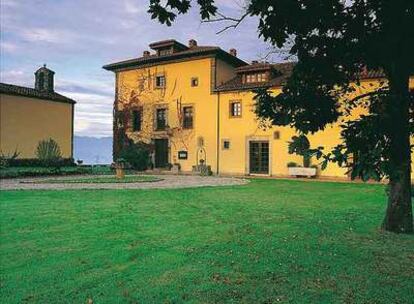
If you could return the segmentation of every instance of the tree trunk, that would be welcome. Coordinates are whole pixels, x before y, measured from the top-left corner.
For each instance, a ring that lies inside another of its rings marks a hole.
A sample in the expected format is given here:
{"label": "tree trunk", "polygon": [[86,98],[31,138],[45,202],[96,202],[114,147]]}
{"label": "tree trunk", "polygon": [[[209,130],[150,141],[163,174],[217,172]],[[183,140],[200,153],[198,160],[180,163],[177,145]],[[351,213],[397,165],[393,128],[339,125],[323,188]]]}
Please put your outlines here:
{"label": "tree trunk", "polygon": [[409,74],[402,71],[394,66],[389,73],[390,98],[386,102],[386,107],[387,123],[389,132],[390,148],[390,157],[389,161],[390,168],[389,185],[388,204],[385,217],[382,226],[384,230],[399,233],[413,233],[413,217],[411,197],[411,157],[410,142],[409,119]]}

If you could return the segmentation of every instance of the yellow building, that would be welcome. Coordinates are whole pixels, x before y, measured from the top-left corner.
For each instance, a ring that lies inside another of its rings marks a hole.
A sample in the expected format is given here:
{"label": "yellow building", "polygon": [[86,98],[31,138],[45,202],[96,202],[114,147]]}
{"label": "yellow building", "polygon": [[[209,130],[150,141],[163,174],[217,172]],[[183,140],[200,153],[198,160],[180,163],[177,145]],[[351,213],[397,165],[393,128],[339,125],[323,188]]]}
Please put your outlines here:
{"label": "yellow building", "polygon": [[51,138],[55,140],[59,145],[63,158],[69,159],[73,157],[73,126],[75,101],[55,92],[54,89],[54,72],[44,66],[35,72],[35,89],[31,88],[2,83],[0,83],[0,150],[3,155],[12,155],[16,150],[19,154],[18,158],[23,159],[31,159],[36,158],[36,149],[39,141]]}
{"label": "yellow building", "polygon": [[[163,168],[170,164],[179,164],[182,171],[190,172],[201,162],[211,167],[214,174],[288,176],[288,162],[302,163],[300,156],[288,154],[288,142],[296,132],[288,127],[278,127],[262,128],[254,114],[254,93],[250,90],[261,87],[269,87],[275,94],[279,93],[293,67],[293,63],[271,64],[254,62],[250,65],[238,58],[235,48],[227,52],[218,47],[206,46],[198,46],[196,40],[190,40],[187,46],[172,39],[149,44],[154,52],[144,51],[142,57],[105,65],[104,69],[115,72],[116,77],[114,111],[114,157],[116,158],[122,146],[131,140],[135,142],[141,141],[154,144],[155,150],[153,162],[156,168]],[[312,147],[324,146],[328,149],[340,143],[340,129],[338,125],[331,125],[324,130],[308,137]],[[318,170],[318,175],[328,177],[347,178],[348,168],[341,168],[334,164],[329,164],[325,171]],[[367,72],[362,82],[375,85],[379,83],[380,73]]]}

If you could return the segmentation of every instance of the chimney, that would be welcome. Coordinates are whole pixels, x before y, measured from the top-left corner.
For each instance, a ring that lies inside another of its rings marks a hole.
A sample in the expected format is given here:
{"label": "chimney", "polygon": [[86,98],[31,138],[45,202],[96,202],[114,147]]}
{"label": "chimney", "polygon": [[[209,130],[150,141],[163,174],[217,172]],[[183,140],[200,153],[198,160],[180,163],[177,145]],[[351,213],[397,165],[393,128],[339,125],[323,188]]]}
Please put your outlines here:
{"label": "chimney", "polygon": [[188,47],[190,48],[198,46],[197,45],[197,41],[193,39],[190,39],[188,43]]}
{"label": "chimney", "polygon": [[143,51],[143,57],[149,57],[150,56],[150,52],[148,50],[144,50],[146,51]]}
{"label": "chimney", "polygon": [[40,91],[47,92],[54,92],[54,76],[55,72],[51,70],[46,67],[45,63],[44,66],[38,69],[35,73],[35,89]]}
{"label": "chimney", "polygon": [[237,50],[233,48],[229,50],[229,53],[234,56],[237,57]]}

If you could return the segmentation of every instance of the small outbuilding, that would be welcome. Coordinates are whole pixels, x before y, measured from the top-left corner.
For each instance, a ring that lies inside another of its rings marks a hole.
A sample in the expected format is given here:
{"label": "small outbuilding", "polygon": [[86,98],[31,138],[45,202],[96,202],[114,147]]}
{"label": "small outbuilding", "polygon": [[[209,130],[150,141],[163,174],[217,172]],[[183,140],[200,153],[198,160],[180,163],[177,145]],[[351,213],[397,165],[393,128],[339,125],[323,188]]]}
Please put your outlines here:
{"label": "small outbuilding", "polygon": [[54,91],[54,72],[45,65],[35,72],[35,88],[26,87],[3,83],[0,83],[0,150],[3,155],[12,155],[17,151],[19,159],[31,159],[36,157],[36,149],[39,142],[51,138],[58,143],[62,154],[62,157],[66,159],[73,158],[74,109],[75,101]]}

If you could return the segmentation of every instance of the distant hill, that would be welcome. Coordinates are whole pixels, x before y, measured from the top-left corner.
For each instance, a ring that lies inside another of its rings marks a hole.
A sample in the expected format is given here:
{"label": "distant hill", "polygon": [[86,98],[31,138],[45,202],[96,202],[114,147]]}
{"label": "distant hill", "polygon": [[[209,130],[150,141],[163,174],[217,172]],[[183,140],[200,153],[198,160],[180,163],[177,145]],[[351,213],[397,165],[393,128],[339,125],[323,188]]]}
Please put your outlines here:
{"label": "distant hill", "polygon": [[74,157],[75,161],[79,159],[83,161],[84,164],[112,164],[112,145],[113,137],[106,137],[98,138],[94,137],[78,136],[74,136]]}

